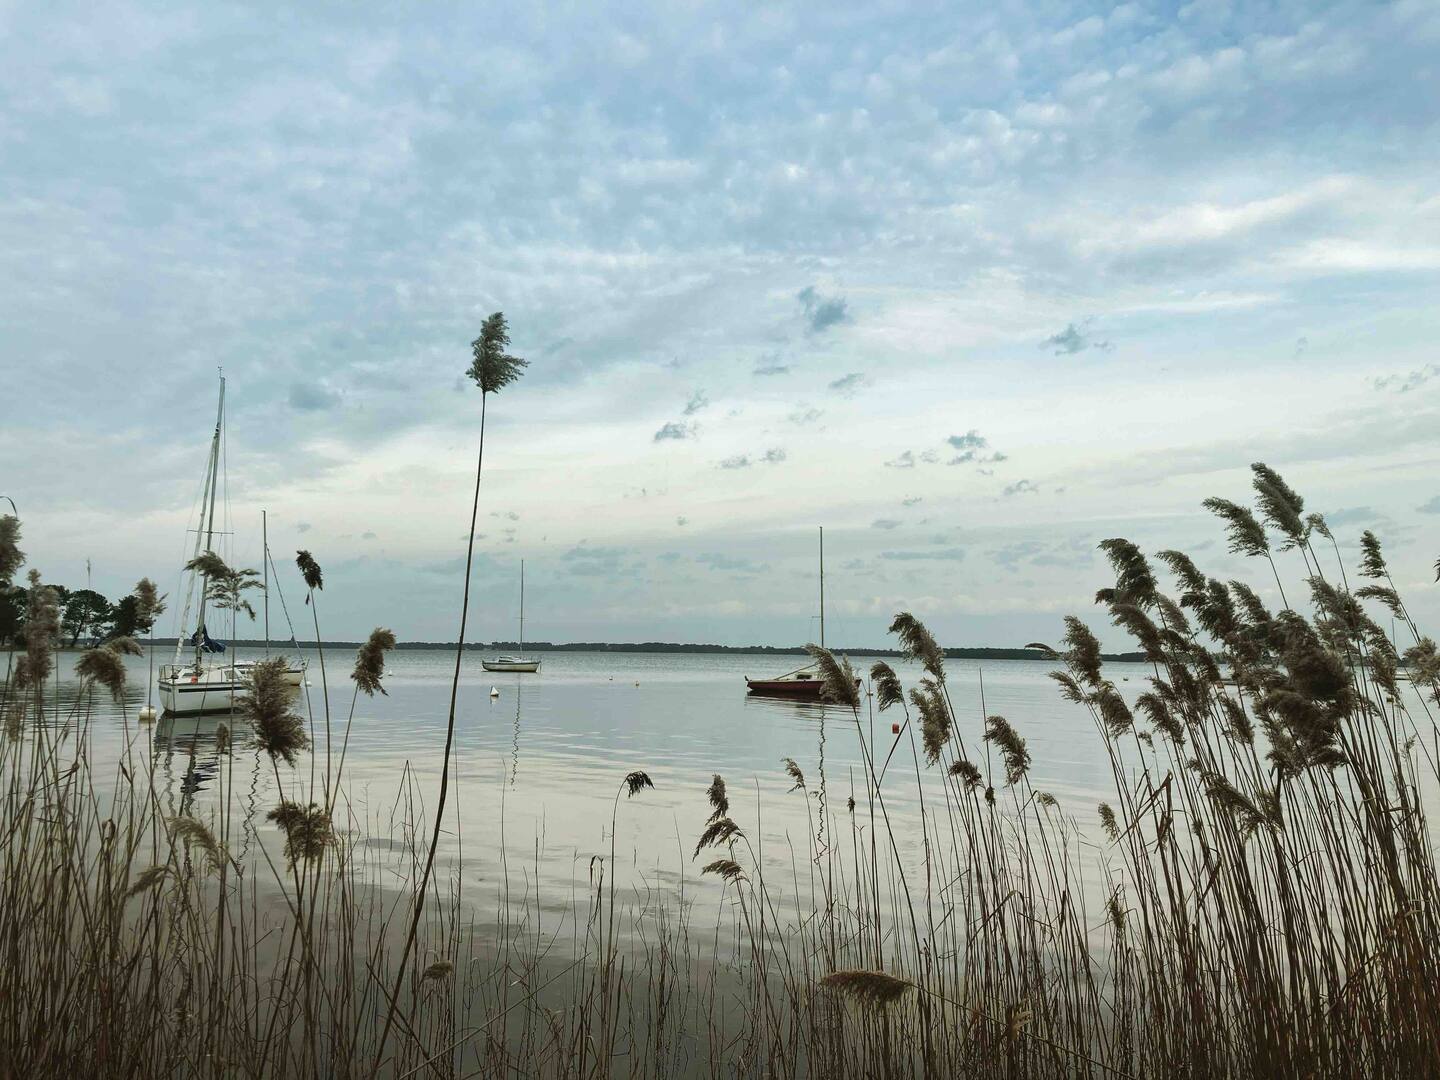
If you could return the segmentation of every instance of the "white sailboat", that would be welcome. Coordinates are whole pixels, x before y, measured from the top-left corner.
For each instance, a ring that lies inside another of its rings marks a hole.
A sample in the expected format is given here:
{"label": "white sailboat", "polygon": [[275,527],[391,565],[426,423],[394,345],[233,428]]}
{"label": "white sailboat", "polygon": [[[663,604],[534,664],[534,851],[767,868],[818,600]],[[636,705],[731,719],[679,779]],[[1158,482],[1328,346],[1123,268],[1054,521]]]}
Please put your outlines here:
{"label": "white sailboat", "polygon": [[[248,694],[250,675],[256,660],[217,662],[206,658],[225,653],[226,645],[211,638],[205,625],[209,580],[202,573],[192,572],[187,583],[185,604],[180,621],[174,663],[160,666],[158,683],[159,695],[166,712],[181,715],[231,710],[238,699]],[[216,423],[207,463],[201,515],[193,556],[213,550],[215,531],[215,512],[224,417],[225,379],[221,377]],[[292,660],[287,667],[287,682],[298,687],[303,680],[305,665],[303,660]],[[199,586],[198,610],[193,633],[186,637],[197,582]],[[186,662],[186,646],[194,647],[193,658]]]}
{"label": "white sailboat", "polygon": [[541,659],[532,659],[524,657],[524,560],[521,560],[520,585],[519,653],[511,655],[503,655],[496,659],[482,658],[482,667],[487,671],[496,672],[534,673],[540,671]]}

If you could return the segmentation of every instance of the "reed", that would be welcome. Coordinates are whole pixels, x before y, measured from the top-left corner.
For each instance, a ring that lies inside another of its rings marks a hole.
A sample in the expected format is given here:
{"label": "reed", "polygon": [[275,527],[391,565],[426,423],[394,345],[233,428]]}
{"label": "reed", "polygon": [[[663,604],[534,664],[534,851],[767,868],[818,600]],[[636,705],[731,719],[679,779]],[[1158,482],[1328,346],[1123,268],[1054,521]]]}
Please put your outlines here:
{"label": "reed", "polygon": [[[88,1076],[1001,1077],[1407,1077],[1431,1074],[1440,1055],[1440,883],[1426,810],[1440,786],[1438,649],[1410,618],[1377,539],[1366,534],[1352,592],[1328,528],[1271,469],[1254,468],[1255,510],[1224,499],[1210,503],[1236,543],[1308,609],[1271,611],[1252,587],[1208,577],[1182,552],[1146,553],[1119,537],[1101,545],[1115,575],[1096,603],[1148,656],[1148,685],[1131,694],[1107,673],[1094,632],[1072,617],[1049,656],[1061,707],[1084,709],[1109,770],[1102,803],[1079,807],[1031,785],[1035,764],[1024,730],[988,709],[972,669],[947,669],[943,651],[918,618],[901,613],[892,629],[921,674],[908,691],[889,664],[874,665],[868,694],[858,693],[846,658],[815,652],[859,760],[848,795],[825,796],[791,757],[777,763],[770,798],[804,798],[809,839],[786,855],[764,850],[762,821],[718,774],[695,798],[690,835],[701,882],[672,894],[651,889],[614,842],[621,810],[655,786],[641,769],[617,779],[607,852],[596,852],[572,912],[507,892],[488,924],[462,897],[458,866],[439,870],[417,777],[407,771],[394,812],[357,814],[340,773],[307,780],[301,759],[313,750],[276,671],[257,665],[255,689],[217,743],[222,815],[205,821],[155,784],[143,758],[150,730],[130,731],[118,761],[93,761],[87,735],[97,693],[125,696],[124,644],[82,654],[73,682],[51,681],[55,630],[36,574],[22,658],[0,692],[0,711],[13,720],[0,742],[0,1077]],[[352,700],[380,692],[392,633],[378,629],[357,655]],[[275,773],[279,805],[229,810],[245,760]],[[1408,628],[1403,648],[1382,633],[1371,607]],[[919,802],[919,825],[889,813],[900,797]],[[876,713],[903,715],[896,734],[876,736]],[[389,838],[383,858],[361,844]]]}

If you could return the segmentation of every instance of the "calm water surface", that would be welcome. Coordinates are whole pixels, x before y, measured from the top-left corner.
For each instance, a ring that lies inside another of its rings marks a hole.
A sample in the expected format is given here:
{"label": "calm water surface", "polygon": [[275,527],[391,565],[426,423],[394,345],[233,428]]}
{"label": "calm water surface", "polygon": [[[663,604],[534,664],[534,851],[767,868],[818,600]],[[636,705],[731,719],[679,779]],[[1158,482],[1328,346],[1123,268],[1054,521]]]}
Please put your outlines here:
{"label": "calm water surface", "polygon": [[[622,882],[668,893],[696,888],[695,840],[710,813],[704,792],[716,772],[728,781],[733,817],[758,845],[768,868],[789,879],[792,860],[805,864],[817,803],[792,790],[781,759],[795,758],[813,794],[825,778],[831,814],[844,815],[847,796],[865,791],[856,725],[850,710],[747,696],[743,676],[774,676],[801,662],[796,656],[550,653],[536,675],[485,673],[478,653],[465,654],[457,708],[454,784],[440,856],[459,871],[471,899],[491,900],[505,875],[556,896],[584,889],[592,855],[608,855],[616,793],[627,771],[647,771],[656,787],[619,803],[615,837]],[[438,788],[454,658],[443,651],[391,652],[385,682],[388,696],[358,697],[346,756],[343,788],[354,831],[378,861],[398,848],[406,815],[431,814]],[[221,769],[234,778],[230,813],[247,839],[277,850],[280,834],[263,816],[277,802],[276,777],[239,723],[229,753],[217,746],[216,731],[227,717],[163,718],[153,725],[135,723],[148,680],[145,658],[131,659],[132,681],[124,712],[97,694],[91,714],[92,761],[113,761],[131,737],[137,757],[149,756],[165,807],[203,817],[223,813]],[[1113,797],[1107,759],[1087,711],[1060,699],[1047,661],[949,662],[950,690],[971,755],[983,767],[986,745],[980,740],[985,712],[1005,714],[1026,739],[1033,758],[1031,781],[1089,829],[1099,800]],[[920,839],[914,763],[908,735],[899,742],[883,786],[896,832]],[[279,775],[289,794],[325,768],[324,699],[318,654],[311,653],[307,693],[317,732],[316,751]],[[325,652],[332,730],[331,760],[337,762],[354,689],[349,677],[354,654],[336,649]],[[872,718],[879,761],[896,741],[890,727],[904,715],[898,707]],[[1106,671],[1130,697],[1144,688],[1145,666],[1113,664]],[[896,665],[907,686],[920,678],[919,666]],[[856,670],[868,669],[873,658],[855,655]],[[872,723],[867,704],[860,712],[867,734]],[[77,654],[59,657],[67,675]]]}

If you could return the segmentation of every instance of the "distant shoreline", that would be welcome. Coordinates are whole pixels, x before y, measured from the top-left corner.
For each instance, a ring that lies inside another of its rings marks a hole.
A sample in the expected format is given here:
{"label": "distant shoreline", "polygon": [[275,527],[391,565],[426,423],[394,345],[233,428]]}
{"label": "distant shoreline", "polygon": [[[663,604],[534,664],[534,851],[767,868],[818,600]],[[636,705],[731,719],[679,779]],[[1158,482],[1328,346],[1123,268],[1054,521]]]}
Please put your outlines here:
{"label": "distant shoreline", "polygon": [[[807,652],[802,646],[780,647],[757,645],[737,646],[697,643],[642,642],[636,643],[576,642],[559,643],[542,642],[525,642],[525,651],[539,653],[574,652],[600,652],[656,654],[734,654],[804,656]],[[1045,658],[1037,649],[982,647],[945,648],[944,655],[951,659],[1002,660],[1040,660]],[[840,654],[891,657],[899,657],[903,654],[894,648],[863,648],[845,647],[832,650]],[[497,641],[487,643],[467,642],[464,647],[466,651],[518,651],[519,642]],[[394,646],[398,650],[455,650],[455,642],[402,642]],[[1103,660],[1114,662],[1143,662],[1145,658],[1142,652],[1101,653]],[[322,644],[328,649],[359,648],[361,641],[326,641]],[[265,641],[257,639],[237,639],[233,644],[240,648],[264,647]],[[172,638],[156,638],[153,643],[158,647],[173,648],[177,641]],[[301,648],[316,648],[314,641],[298,641]],[[271,648],[283,647],[287,642],[271,641]]]}

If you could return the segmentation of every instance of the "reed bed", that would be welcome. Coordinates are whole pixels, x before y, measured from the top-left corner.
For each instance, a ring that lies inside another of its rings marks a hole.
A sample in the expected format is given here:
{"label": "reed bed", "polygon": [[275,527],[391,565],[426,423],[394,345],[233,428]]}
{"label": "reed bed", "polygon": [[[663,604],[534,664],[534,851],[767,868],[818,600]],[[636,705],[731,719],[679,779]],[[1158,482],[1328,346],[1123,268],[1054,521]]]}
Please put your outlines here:
{"label": "reed bed", "polygon": [[[254,692],[218,730],[217,812],[206,818],[155,781],[148,752],[154,731],[124,715],[127,749],[115,762],[95,762],[88,747],[95,696],[125,700],[124,641],[84,654],[71,684],[56,672],[44,583],[33,575],[25,652],[11,663],[0,708],[0,1076],[1064,1077],[1433,1076],[1440,1061],[1440,884],[1425,808],[1440,786],[1440,657],[1405,609],[1376,538],[1365,533],[1358,567],[1346,567],[1329,529],[1271,469],[1254,466],[1255,508],[1210,499],[1235,552],[1252,557],[1281,599],[1273,612],[1250,585],[1207,577],[1181,552],[1146,555],[1124,539],[1102,543],[1116,578],[1096,601],[1143,649],[1152,672],[1138,697],[1107,679],[1094,633],[1074,617],[1051,649],[1057,694],[1089,714],[1110,770],[1104,804],[1073,807],[1032,786],[1025,735],[947,672],[943,650],[917,618],[901,613],[892,627],[919,681],[876,663],[859,691],[845,658],[813,649],[843,731],[861,755],[858,776],[808,775],[794,759],[777,762],[773,798],[803,800],[809,827],[803,848],[767,853],[721,775],[696,796],[693,847],[678,860],[679,889],[652,890],[613,843],[619,820],[644,805],[651,776],[616,772],[609,849],[595,852],[565,904],[542,902],[539,873],[502,863],[505,886],[491,911],[466,900],[462,862],[435,859],[426,786],[408,771],[394,807],[361,815],[345,793],[348,723],[332,672],[317,701],[296,702],[279,688],[280,670],[259,666]],[[390,633],[379,629],[355,659],[349,717],[360,694],[381,693]],[[264,768],[282,796],[274,807],[255,805],[255,771]],[[919,800],[919,826],[890,814],[898,800]],[[1409,640],[1392,642],[1370,611],[1389,615]],[[19,551],[0,553],[7,584]]]}

